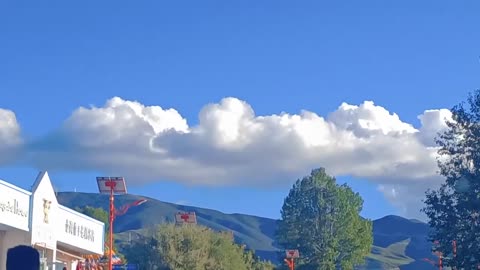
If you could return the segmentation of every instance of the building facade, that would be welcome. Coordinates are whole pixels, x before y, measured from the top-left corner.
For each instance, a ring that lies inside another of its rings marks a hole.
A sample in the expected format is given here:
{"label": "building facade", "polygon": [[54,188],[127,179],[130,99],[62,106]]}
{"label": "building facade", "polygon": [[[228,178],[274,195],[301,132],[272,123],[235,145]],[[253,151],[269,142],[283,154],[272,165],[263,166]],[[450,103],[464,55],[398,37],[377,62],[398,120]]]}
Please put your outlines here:
{"label": "building facade", "polygon": [[0,270],[5,270],[7,252],[9,248],[19,245],[30,245],[37,249],[40,253],[43,269],[54,269],[61,270],[64,266],[69,270],[76,268],[77,263],[83,260],[82,256],[89,254],[103,255],[104,249],[104,239],[105,225],[101,222],[59,204],[47,172],[40,172],[30,192],[0,180]]}

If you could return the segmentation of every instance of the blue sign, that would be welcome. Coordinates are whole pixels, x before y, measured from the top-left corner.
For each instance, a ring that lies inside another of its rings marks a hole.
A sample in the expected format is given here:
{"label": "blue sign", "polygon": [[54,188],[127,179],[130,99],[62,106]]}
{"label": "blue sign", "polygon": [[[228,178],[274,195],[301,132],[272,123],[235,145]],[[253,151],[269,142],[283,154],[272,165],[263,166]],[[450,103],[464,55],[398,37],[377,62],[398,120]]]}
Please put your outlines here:
{"label": "blue sign", "polygon": [[113,265],[113,270],[138,270],[138,265],[134,264],[127,264],[123,265]]}

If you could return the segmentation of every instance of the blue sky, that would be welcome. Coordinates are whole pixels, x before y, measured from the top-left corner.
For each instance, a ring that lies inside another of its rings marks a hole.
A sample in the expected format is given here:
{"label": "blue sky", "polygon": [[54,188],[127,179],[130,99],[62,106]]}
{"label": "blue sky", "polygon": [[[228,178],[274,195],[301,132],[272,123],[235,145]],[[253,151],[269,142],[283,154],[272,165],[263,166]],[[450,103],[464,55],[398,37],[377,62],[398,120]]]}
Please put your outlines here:
{"label": "blue sky", "polygon": [[[234,97],[247,102],[255,111],[255,115],[270,115],[285,112],[296,114],[305,109],[324,117],[336,110],[343,101],[357,106],[368,100],[398,115],[402,121],[420,127],[417,116],[429,109],[449,108],[465,99],[467,92],[479,88],[480,56],[478,2],[468,1],[457,4],[445,1],[371,1],[351,2],[303,1],[296,3],[289,1],[136,1],[131,3],[87,1],[78,2],[54,1],[47,5],[41,2],[5,1],[0,4],[0,108],[13,111],[21,127],[22,136],[27,140],[43,137],[60,128],[65,120],[80,106],[102,107],[108,99],[116,96],[144,104],[176,109],[193,126],[199,124],[199,113],[206,104],[219,102],[225,97]],[[130,192],[154,197],[161,200],[173,202],[185,201],[193,205],[212,208],[227,212],[240,212],[277,218],[289,185],[257,188],[248,184],[222,187],[183,184],[160,177],[157,181],[142,185],[130,185]],[[104,173],[85,169],[63,171],[31,165],[4,164],[0,169],[0,178],[26,188],[32,184],[39,169],[50,171],[52,180],[59,190],[96,192],[95,176]],[[379,182],[367,178],[343,176],[338,179],[348,183],[365,198],[364,216],[377,218],[387,214],[403,214],[376,189]]]}

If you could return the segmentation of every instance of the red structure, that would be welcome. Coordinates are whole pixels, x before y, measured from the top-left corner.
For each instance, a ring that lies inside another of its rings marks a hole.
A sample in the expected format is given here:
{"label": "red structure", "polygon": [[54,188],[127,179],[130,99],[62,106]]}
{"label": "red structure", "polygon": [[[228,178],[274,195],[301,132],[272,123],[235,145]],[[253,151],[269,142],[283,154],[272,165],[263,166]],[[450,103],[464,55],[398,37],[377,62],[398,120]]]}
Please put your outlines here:
{"label": "red structure", "polygon": [[[439,270],[442,270],[443,266],[442,260],[443,254],[444,253],[440,252],[437,251],[435,252],[438,257],[438,264]],[[435,241],[434,243],[435,245],[439,245],[439,241]]]}
{"label": "red structure", "polygon": [[[112,250],[111,260],[112,262],[112,267],[113,269],[113,265],[122,264],[122,260],[113,252],[113,244],[111,247],[109,241],[106,241],[105,246],[106,254],[103,255],[105,256],[93,255],[85,255],[83,256],[84,258],[96,263],[98,265],[104,266],[105,265],[109,265],[110,263],[110,250]],[[131,207],[138,206],[148,201],[145,199],[141,199],[125,205],[123,206],[119,209],[114,209],[114,214],[112,224],[116,217],[117,217],[125,214]],[[105,261],[105,257],[109,257],[106,259]],[[78,266],[82,266],[79,263]]]}
{"label": "red structure", "polygon": [[441,268],[442,270],[441,261],[438,263],[436,262],[427,258],[423,258],[422,260],[431,264],[434,266],[438,266],[440,270]]}
{"label": "red structure", "polygon": [[287,265],[288,266],[290,270],[294,270],[295,266],[295,264],[294,259],[299,258],[299,251],[297,250],[286,250],[286,257],[284,260]]}
{"label": "red structure", "polygon": [[[452,241],[453,251],[453,255],[454,259],[456,258],[457,250],[456,240],[454,240]],[[454,267],[454,270],[458,269],[455,267]]]}
{"label": "red structure", "polygon": [[[439,270],[442,270],[443,266],[443,264],[442,260],[443,254],[440,252],[435,252],[435,253],[438,257],[438,263],[436,263],[433,261],[427,258],[423,258],[422,260],[431,264],[439,267]],[[457,255],[457,242],[456,240],[452,240],[452,242],[453,258],[455,259]],[[434,245],[439,245],[439,241],[434,241]],[[480,265],[479,264],[476,268],[480,270]],[[456,268],[458,267],[453,267],[454,270],[458,269]]]}
{"label": "red structure", "polygon": [[131,207],[138,206],[148,201],[145,199],[140,199],[142,200],[138,200],[131,203],[123,206],[119,209],[115,209],[115,217],[123,215],[128,211]]}
{"label": "red structure", "polygon": [[113,269],[113,248],[114,244],[113,239],[113,224],[115,217],[116,210],[114,204],[114,195],[119,194],[126,194],[127,192],[125,182],[123,177],[97,177],[97,183],[99,188],[99,192],[103,194],[109,194],[110,196],[109,203],[110,201],[109,214],[109,258],[108,269],[111,270]]}
{"label": "red structure", "polygon": [[[438,251],[435,252],[435,253],[438,257],[438,263],[426,258],[423,259],[423,261],[427,262],[435,266],[439,266],[439,270],[442,270],[443,266],[442,257],[443,259],[443,253]],[[457,244],[456,240],[453,240],[452,243],[453,257],[456,258],[457,252]],[[434,245],[438,246],[439,245],[439,241],[434,241]],[[456,267],[453,268],[456,269]]]}
{"label": "red structure", "polygon": [[175,220],[177,225],[193,224],[197,224],[197,220],[195,212],[179,212],[175,214]]}
{"label": "red structure", "polygon": [[190,216],[187,214],[181,214],[180,217],[183,221],[184,222],[186,223],[189,219]]}
{"label": "red structure", "polygon": [[295,265],[294,264],[294,259],[292,258],[288,259],[284,259],[284,260],[286,263],[290,270],[294,270]]}

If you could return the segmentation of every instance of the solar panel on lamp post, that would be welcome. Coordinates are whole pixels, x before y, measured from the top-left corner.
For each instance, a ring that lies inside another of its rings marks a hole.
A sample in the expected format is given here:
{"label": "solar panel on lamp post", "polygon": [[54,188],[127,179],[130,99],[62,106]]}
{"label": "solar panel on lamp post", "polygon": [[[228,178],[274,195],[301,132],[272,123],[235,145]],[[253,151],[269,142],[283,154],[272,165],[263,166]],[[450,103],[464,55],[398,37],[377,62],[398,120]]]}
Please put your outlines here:
{"label": "solar panel on lamp post", "polygon": [[175,214],[175,220],[177,225],[193,224],[197,224],[197,220],[195,212],[179,212]]}
{"label": "solar panel on lamp post", "polygon": [[115,216],[114,195],[126,194],[127,192],[125,181],[123,177],[96,177],[99,190],[101,194],[110,194],[109,219],[109,270],[113,270],[113,223]]}

